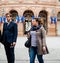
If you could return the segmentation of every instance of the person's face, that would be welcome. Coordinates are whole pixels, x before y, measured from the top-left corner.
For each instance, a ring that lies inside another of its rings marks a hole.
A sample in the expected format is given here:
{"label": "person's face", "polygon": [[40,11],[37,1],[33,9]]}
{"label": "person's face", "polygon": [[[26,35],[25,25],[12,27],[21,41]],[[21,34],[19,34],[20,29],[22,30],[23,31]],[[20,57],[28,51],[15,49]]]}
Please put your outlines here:
{"label": "person's face", "polygon": [[34,26],[37,26],[37,23],[35,19],[32,21],[32,25]]}
{"label": "person's face", "polygon": [[9,15],[6,16],[7,22],[10,22],[11,20],[11,16]]}

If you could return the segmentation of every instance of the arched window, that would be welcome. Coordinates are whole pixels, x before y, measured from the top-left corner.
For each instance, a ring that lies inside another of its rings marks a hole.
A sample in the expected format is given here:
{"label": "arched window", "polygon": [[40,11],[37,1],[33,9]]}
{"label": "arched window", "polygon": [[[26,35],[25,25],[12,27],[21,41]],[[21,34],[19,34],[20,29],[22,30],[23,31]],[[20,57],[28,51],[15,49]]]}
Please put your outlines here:
{"label": "arched window", "polygon": [[31,27],[32,16],[34,16],[34,15],[33,11],[29,10],[26,10],[23,14],[23,15],[25,18],[25,20],[24,31],[29,31]]}
{"label": "arched window", "polygon": [[43,18],[44,22],[44,27],[46,30],[47,32],[47,11],[43,10],[41,11],[40,11],[38,16]]}
{"label": "arched window", "polygon": [[57,21],[60,21],[60,11],[57,15]]}
{"label": "arched window", "polygon": [[60,12],[58,12],[57,17],[57,35],[60,35]]}
{"label": "arched window", "polygon": [[17,15],[18,17],[18,12],[15,10],[11,10],[8,12],[12,14],[12,18],[15,22]]}
{"label": "arched window", "polygon": [[58,0],[59,1],[60,3],[60,0]]}

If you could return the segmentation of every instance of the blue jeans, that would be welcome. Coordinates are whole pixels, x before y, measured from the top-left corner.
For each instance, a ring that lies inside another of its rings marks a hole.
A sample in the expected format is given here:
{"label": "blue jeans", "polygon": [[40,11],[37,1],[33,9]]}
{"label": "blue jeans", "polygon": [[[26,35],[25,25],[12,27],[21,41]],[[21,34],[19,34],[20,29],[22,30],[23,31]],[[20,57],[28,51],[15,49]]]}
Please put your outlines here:
{"label": "blue jeans", "polygon": [[30,61],[30,63],[35,63],[35,58],[37,54],[37,58],[39,62],[40,63],[44,63],[44,61],[42,55],[38,55],[37,48],[38,47],[31,47],[29,51]]}

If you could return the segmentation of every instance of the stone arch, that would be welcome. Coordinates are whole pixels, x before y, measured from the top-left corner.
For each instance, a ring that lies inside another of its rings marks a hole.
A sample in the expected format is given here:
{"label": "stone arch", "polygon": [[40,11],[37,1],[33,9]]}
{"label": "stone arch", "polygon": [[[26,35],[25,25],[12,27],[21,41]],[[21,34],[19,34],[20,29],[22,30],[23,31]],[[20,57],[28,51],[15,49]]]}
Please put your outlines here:
{"label": "stone arch", "polygon": [[34,16],[34,14],[32,10],[25,10],[23,14],[23,16],[27,17],[29,14],[30,17]]}
{"label": "stone arch", "polygon": [[14,16],[18,16],[18,12],[17,11],[12,9],[12,10],[9,11],[9,13],[10,13]]}
{"label": "stone arch", "polygon": [[48,22],[47,24],[48,16],[48,12],[46,10],[42,10],[40,11],[38,16],[43,18],[44,22],[44,26],[46,30],[47,31],[48,24],[47,26]]}
{"label": "stone arch", "polygon": [[57,35],[60,35],[60,12],[58,12],[57,15]]}
{"label": "stone arch", "polygon": [[60,21],[60,12],[58,12],[57,15],[57,21]]}
{"label": "stone arch", "polygon": [[12,14],[12,19],[15,20],[16,20],[16,16],[18,16],[18,12],[15,10],[13,9],[8,12]]}
{"label": "stone arch", "polygon": [[32,16],[34,16],[34,14],[32,10],[25,10],[23,14],[23,15],[25,18],[25,20],[24,31],[29,31],[31,27]]}
{"label": "stone arch", "polygon": [[38,16],[43,17],[45,19],[46,19],[47,22],[47,16],[48,12],[44,10],[43,10],[41,11],[40,11]]}

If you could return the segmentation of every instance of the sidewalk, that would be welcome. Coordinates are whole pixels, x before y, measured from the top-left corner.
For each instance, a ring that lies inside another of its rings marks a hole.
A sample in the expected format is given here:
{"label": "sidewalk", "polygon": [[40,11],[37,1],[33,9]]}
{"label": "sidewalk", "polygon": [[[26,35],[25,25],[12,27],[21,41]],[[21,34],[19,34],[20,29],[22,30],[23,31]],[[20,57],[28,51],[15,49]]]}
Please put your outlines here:
{"label": "sidewalk", "polygon": [[[49,54],[44,56],[44,59],[45,63],[60,63],[60,37],[48,37],[46,38],[47,42],[47,45],[50,53]],[[16,59],[15,63],[29,63],[29,58],[28,49],[24,47],[25,40],[28,38],[25,37],[18,37],[17,42],[15,49],[15,55]],[[6,60],[5,52],[3,46],[4,45],[1,45],[0,50],[0,63],[7,63]],[[38,63],[37,59],[36,58],[36,63]]]}

